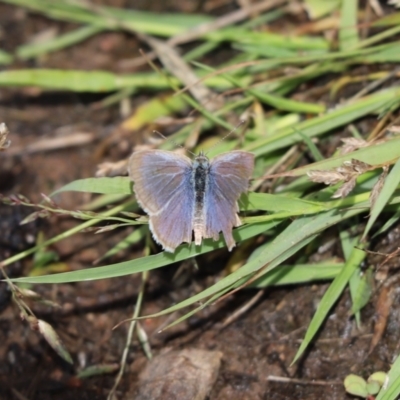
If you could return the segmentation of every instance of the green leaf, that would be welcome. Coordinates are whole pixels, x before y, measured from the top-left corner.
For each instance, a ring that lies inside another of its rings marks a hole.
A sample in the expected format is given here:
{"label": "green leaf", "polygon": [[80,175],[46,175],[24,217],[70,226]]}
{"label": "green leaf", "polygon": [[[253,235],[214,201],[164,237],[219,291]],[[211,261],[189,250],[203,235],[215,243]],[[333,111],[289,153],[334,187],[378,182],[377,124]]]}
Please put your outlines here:
{"label": "green leaf", "polygon": [[365,398],[368,396],[367,383],[363,378],[353,374],[351,374],[345,377],[344,384],[346,392],[355,396],[357,396]]}

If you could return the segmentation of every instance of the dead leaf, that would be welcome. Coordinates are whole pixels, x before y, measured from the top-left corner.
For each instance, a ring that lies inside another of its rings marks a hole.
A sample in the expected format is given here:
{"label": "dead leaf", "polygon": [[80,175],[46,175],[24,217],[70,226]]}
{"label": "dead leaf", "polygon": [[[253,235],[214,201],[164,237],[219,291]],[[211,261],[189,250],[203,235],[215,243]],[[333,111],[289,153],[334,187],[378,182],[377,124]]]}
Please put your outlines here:
{"label": "dead leaf", "polygon": [[312,170],[307,172],[307,174],[311,181],[319,183],[323,183],[327,185],[333,185],[345,179],[345,176],[339,172],[335,170]]}
{"label": "dead leaf", "polygon": [[358,176],[374,168],[374,167],[367,163],[354,159],[344,161],[342,165],[331,170],[313,170],[306,172],[312,182],[316,182],[323,183],[327,185],[333,185],[338,183],[341,181],[346,182],[334,193],[333,198],[345,197],[354,189]]}
{"label": "dead leaf", "polygon": [[9,131],[5,123],[0,123],[0,151],[7,149],[10,146],[11,142],[11,141],[7,139],[7,137],[9,133]]}
{"label": "dead leaf", "polygon": [[59,356],[69,363],[73,364],[72,358],[62,343],[60,338],[50,324],[42,320],[37,320],[37,326],[39,331],[43,336],[48,343],[56,352]]}
{"label": "dead leaf", "polygon": [[379,296],[375,309],[376,319],[373,335],[370,346],[369,353],[371,353],[379,342],[383,335],[387,325],[389,313],[394,299],[394,287],[390,286],[384,285],[381,290]]}
{"label": "dead leaf", "polygon": [[388,174],[389,167],[385,166],[384,168],[383,166],[383,171],[378,180],[374,186],[371,192],[369,200],[370,200],[370,205],[371,209],[373,208],[379,195],[381,191],[385,181]]}
{"label": "dead leaf", "polygon": [[364,147],[367,147],[371,144],[369,143],[363,139],[351,137],[347,138],[342,138],[341,140],[344,144],[344,145],[340,147],[340,154],[344,155]]}
{"label": "dead leaf", "polygon": [[346,182],[340,187],[336,191],[332,196],[332,198],[345,198],[354,188],[356,184],[357,177],[353,177],[353,178]]}

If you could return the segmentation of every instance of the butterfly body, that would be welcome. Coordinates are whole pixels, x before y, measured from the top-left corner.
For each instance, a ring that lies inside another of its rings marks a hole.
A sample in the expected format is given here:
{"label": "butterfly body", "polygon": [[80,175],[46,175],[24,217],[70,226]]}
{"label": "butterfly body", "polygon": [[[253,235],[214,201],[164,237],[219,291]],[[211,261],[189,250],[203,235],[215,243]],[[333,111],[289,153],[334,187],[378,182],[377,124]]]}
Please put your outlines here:
{"label": "butterfly body", "polygon": [[219,155],[210,161],[205,155],[201,154],[192,161],[188,157],[161,150],[137,151],[131,156],[128,169],[130,177],[134,182],[134,189],[138,202],[150,218],[149,223],[154,239],[167,251],[173,252],[177,246],[183,242],[191,243],[193,231],[195,244],[200,245],[203,238],[212,238],[217,241],[221,230],[230,251],[236,245],[232,235],[232,228],[242,224],[237,214],[238,210],[237,201],[241,193],[247,191],[249,180],[252,174],[254,166],[254,155],[250,153],[241,151],[233,151]]}

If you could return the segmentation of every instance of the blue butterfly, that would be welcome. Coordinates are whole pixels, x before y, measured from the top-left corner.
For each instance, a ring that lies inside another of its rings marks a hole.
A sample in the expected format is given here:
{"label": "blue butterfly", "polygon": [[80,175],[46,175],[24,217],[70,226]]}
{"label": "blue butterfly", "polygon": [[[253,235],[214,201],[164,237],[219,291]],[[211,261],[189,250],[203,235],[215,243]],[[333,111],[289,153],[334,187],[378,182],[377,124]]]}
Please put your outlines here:
{"label": "blue butterfly", "polygon": [[150,229],[155,240],[168,252],[174,252],[177,246],[184,242],[191,243],[193,230],[195,244],[200,245],[203,238],[212,238],[217,241],[221,230],[229,251],[236,245],[232,235],[232,229],[241,224],[238,214],[238,206],[237,201],[241,193],[246,192],[254,169],[254,154],[243,151],[233,151],[221,154],[210,160],[202,153],[193,160],[185,156],[162,150],[145,150],[134,152],[129,161],[128,169],[130,177],[134,182],[134,191],[139,204],[149,216]]}

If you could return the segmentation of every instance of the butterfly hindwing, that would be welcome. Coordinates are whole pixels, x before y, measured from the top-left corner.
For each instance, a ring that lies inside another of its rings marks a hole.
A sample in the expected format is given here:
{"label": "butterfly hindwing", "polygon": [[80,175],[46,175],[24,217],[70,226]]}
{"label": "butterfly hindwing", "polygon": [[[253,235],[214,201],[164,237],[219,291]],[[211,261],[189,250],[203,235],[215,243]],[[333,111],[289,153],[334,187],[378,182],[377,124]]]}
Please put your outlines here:
{"label": "butterfly hindwing", "polygon": [[156,241],[169,251],[173,251],[181,242],[191,242],[194,197],[193,186],[191,182],[192,172],[192,164],[189,158],[166,151],[160,150],[136,151],[130,158],[128,170],[131,178],[134,182],[134,190],[138,201],[141,206],[150,216],[150,227]]}
{"label": "butterfly hindwing", "polygon": [[218,234],[222,231],[229,251],[236,245],[232,235],[232,231],[233,227],[240,225],[240,220],[237,214],[238,210],[237,201],[241,193],[246,192],[249,186],[249,180],[252,175],[254,167],[254,155],[250,153],[242,151],[232,151],[215,157],[211,162],[208,181],[208,191],[204,201],[205,229],[205,237],[218,238]]}

